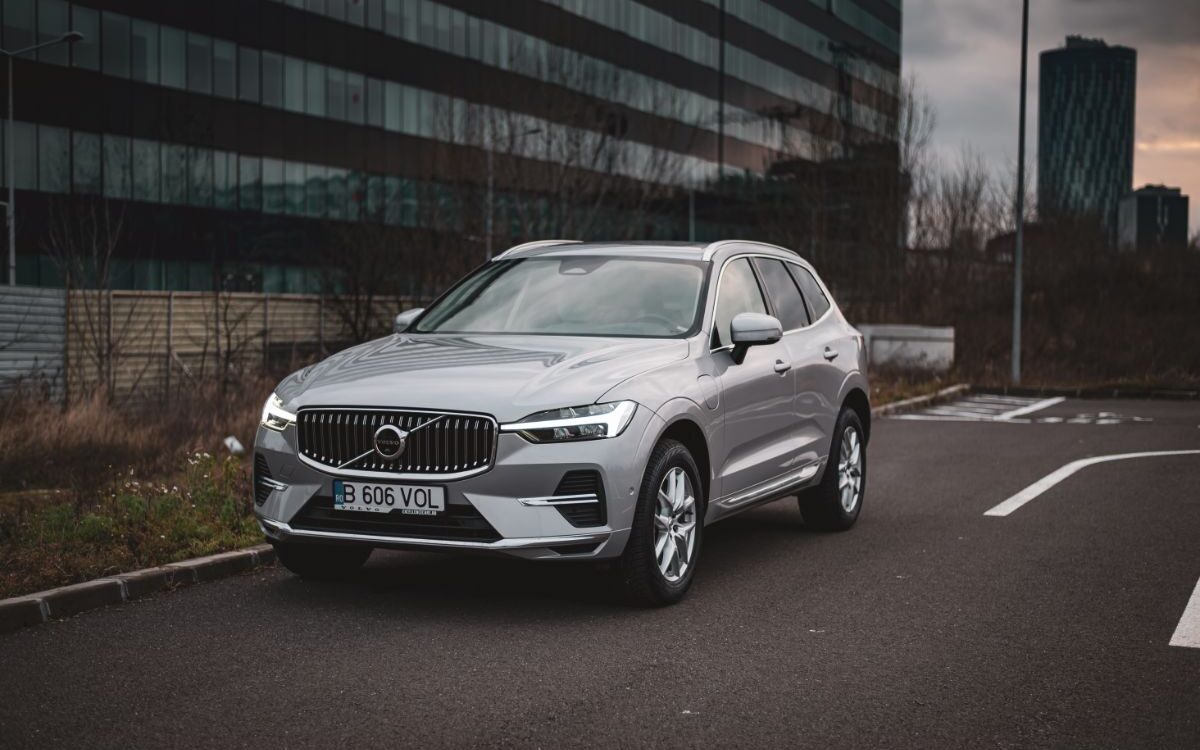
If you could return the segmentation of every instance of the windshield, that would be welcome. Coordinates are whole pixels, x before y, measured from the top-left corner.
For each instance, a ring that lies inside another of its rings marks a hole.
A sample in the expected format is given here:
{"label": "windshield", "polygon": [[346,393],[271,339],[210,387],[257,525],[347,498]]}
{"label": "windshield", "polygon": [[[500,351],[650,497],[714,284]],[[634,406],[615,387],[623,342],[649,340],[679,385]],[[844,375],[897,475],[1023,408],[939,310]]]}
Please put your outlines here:
{"label": "windshield", "polygon": [[702,263],[678,260],[587,256],[512,259],[488,263],[432,305],[412,329],[417,332],[582,335],[633,337],[682,337],[691,332],[696,324],[704,272]]}

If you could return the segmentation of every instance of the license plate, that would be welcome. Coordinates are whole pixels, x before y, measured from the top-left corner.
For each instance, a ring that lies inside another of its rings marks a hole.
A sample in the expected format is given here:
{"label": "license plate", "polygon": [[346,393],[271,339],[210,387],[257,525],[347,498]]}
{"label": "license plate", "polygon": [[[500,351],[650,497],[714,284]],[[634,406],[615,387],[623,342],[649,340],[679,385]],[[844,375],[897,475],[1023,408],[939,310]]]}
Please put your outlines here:
{"label": "license plate", "polygon": [[435,515],[445,510],[444,488],[435,486],[421,486],[363,483],[333,480],[334,510],[382,513],[396,512],[412,515]]}

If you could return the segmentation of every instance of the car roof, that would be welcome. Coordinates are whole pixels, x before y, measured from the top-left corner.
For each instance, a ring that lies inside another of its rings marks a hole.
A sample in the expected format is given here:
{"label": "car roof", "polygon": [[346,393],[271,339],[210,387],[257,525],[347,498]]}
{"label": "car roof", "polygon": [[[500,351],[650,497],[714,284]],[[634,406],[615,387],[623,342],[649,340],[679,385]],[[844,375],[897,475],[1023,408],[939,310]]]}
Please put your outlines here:
{"label": "car roof", "polygon": [[516,246],[497,256],[496,259],[519,257],[561,257],[601,255],[617,257],[636,257],[704,261],[710,261],[720,252],[738,250],[753,250],[780,257],[794,259],[798,257],[796,253],[774,245],[746,240],[724,240],[710,243],[642,241],[596,242],[583,242],[568,240],[544,240]]}

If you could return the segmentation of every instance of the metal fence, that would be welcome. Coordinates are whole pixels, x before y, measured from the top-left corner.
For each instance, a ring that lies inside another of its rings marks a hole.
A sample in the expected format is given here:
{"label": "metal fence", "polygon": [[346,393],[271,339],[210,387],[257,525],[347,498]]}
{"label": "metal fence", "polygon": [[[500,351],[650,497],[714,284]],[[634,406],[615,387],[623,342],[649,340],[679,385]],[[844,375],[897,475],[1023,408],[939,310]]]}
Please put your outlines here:
{"label": "metal fence", "polygon": [[219,378],[230,381],[299,366],[356,342],[346,310],[371,317],[373,331],[385,331],[404,302],[390,298],[352,306],[343,300],[323,296],[232,293],[61,290],[12,287],[0,289],[0,390],[35,379],[52,383],[54,396],[72,398],[104,390],[118,401],[171,397],[182,388]]}
{"label": "metal fence", "polygon": [[61,395],[64,384],[64,358],[67,304],[65,290],[27,287],[0,287],[0,393],[10,390],[18,383],[34,384],[49,389],[54,395]]}

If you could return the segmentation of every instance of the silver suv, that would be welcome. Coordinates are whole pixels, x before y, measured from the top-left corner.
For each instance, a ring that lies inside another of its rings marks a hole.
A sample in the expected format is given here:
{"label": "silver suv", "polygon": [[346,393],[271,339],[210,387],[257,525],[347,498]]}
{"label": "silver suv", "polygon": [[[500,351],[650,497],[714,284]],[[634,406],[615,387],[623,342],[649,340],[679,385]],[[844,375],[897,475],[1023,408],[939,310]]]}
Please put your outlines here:
{"label": "silver suv", "polygon": [[400,314],[394,334],[341,352],[284,379],[265,404],[255,446],[254,503],[263,530],[286,567],[305,578],[344,575],[364,564],[373,547],[491,552],[538,560],[612,560],[634,598],[649,605],[675,603],[687,592],[702,554],[705,525],[784,495],[796,495],[807,527],[848,530],[862,511],[870,421],[863,338],[844,318],[810,265],[785,248],[745,241],[693,244],[544,241],[517,246],[476,270],[426,308]]}

